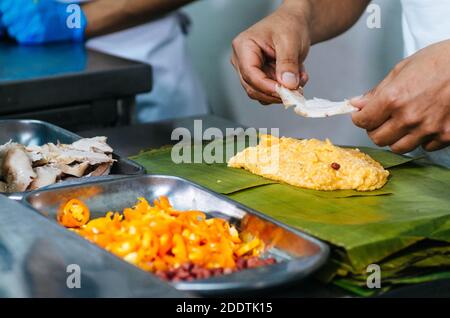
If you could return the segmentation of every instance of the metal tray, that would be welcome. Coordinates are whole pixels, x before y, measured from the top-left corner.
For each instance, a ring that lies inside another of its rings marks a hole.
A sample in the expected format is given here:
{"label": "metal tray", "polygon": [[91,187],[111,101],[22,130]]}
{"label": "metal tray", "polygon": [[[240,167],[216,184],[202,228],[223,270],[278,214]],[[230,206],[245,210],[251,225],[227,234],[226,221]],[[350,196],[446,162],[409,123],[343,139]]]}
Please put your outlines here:
{"label": "metal tray", "polygon": [[[0,298],[82,298],[153,297],[185,298],[191,295],[184,292],[178,291],[168,284],[134,267],[119,261],[111,254],[94,246],[87,246],[79,243],[79,237],[67,236],[64,228],[51,222],[34,211],[20,203],[0,195]],[[74,267],[78,268],[80,288],[68,288],[69,278],[74,272]],[[116,275],[119,271],[123,275]]]}
{"label": "metal tray", "polygon": [[[26,145],[40,145],[51,142],[55,143],[58,142],[70,144],[82,138],[82,137],[52,124],[36,120],[0,120],[0,144],[3,144],[11,140]],[[116,154],[113,154],[114,159],[118,160],[114,164],[111,171],[111,175],[141,175],[145,173],[145,169],[138,164],[130,160],[123,158]],[[9,193],[5,194],[12,199],[21,200],[25,192],[20,193]],[[62,182],[51,186],[53,188],[63,186],[70,183],[66,182]],[[88,182],[90,178],[79,178],[80,182]]]}
{"label": "metal tray", "polygon": [[[320,267],[326,261],[329,251],[328,246],[320,241],[274,220],[260,213],[193,183],[180,178],[156,175],[146,175],[134,177],[126,177],[114,180],[94,182],[82,185],[64,187],[51,190],[39,190],[25,196],[23,203],[36,210],[46,217],[55,222],[58,208],[68,200],[76,197],[86,202],[90,208],[92,217],[104,216],[106,211],[120,211],[135,204],[138,197],[144,197],[151,200],[163,195],[167,196],[175,208],[182,210],[192,209],[204,211],[209,217],[221,217],[236,225],[238,229],[250,231],[264,240],[266,246],[270,246],[266,256],[272,256],[279,260],[277,264],[238,272],[209,279],[186,282],[172,283],[177,289],[207,295],[220,294],[243,291],[252,291],[298,280],[308,276]],[[80,244],[92,244],[79,236]],[[67,230],[67,235],[78,235]]]}

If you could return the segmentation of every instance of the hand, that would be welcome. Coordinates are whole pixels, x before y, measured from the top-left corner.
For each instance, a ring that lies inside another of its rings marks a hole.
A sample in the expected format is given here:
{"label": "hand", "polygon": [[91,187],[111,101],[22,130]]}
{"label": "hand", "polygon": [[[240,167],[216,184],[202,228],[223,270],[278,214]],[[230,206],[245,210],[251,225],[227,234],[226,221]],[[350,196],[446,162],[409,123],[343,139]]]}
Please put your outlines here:
{"label": "hand", "polygon": [[308,53],[310,46],[310,40],[306,20],[301,12],[283,4],[276,12],[242,33],[233,41],[233,53],[231,62],[238,73],[242,85],[251,99],[259,100],[262,104],[282,103],[275,89],[277,82],[291,89],[295,89],[306,84],[308,77],[302,64]]}
{"label": "hand", "polygon": [[380,84],[365,96],[351,101],[354,106],[360,108],[359,112],[353,114],[353,122],[359,127],[366,129],[373,142],[380,146],[390,146],[393,151],[399,153],[405,153],[413,150],[421,145],[428,151],[434,151],[450,146],[450,39],[430,46],[422,50],[398,64]]}
{"label": "hand", "polygon": [[20,44],[39,44],[58,41],[82,41],[84,37],[84,33],[87,23],[84,13],[80,9],[80,26],[70,24],[67,22],[73,22],[72,18],[74,17],[73,12],[67,12],[68,4],[64,4],[54,0],[0,0],[0,12],[2,16],[1,21],[7,30],[10,36],[17,40]]}

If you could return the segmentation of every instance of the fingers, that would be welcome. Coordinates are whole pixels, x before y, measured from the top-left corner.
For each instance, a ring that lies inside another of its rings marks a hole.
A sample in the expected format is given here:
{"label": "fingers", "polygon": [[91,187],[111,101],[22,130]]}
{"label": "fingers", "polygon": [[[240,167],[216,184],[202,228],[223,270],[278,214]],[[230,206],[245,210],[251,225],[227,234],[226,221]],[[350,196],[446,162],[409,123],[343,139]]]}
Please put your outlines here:
{"label": "fingers", "polygon": [[382,88],[378,87],[372,92],[365,96],[356,107],[362,106],[360,111],[353,113],[352,118],[355,125],[366,130],[371,131],[379,127],[389,119],[397,106],[402,104],[401,101],[401,91],[393,85],[390,87],[386,87]]}
{"label": "fingers", "polygon": [[[263,70],[267,75],[268,77],[272,79],[276,79],[277,78],[276,71],[276,63],[266,63],[263,68]],[[299,70],[300,78],[300,86],[302,87],[306,86],[306,85],[309,80],[309,76],[304,65],[302,64]]]}
{"label": "fingers", "polygon": [[304,65],[305,64],[302,64],[300,70],[300,86],[304,87],[307,83],[309,80],[309,76]]}
{"label": "fingers", "polygon": [[39,23],[39,18],[36,16],[32,16],[31,19],[27,20],[26,19],[22,20],[18,20],[14,23],[8,26],[8,29],[9,35],[17,39],[18,39],[19,35],[30,31],[30,29],[32,30],[36,28],[32,26],[35,25],[33,24]]}
{"label": "fingers", "polygon": [[241,83],[249,96],[265,104],[274,103],[281,103],[281,100],[276,92],[276,86],[280,84],[292,89],[297,89],[300,85],[304,86],[308,80],[308,75],[303,64],[299,62],[301,54],[306,55],[309,47],[308,45],[303,52],[301,41],[297,40],[298,34],[288,36],[284,35],[276,40],[272,38],[272,28],[265,28],[260,26],[259,32],[251,31],[247,31],[238,36],[232,43],[233,53],[231,61],[239,75]]}
{"label": "fingers", "polygon": [[4,12],[3,13],[11,11],[14,5],[14,1],[0,1],[0,11]]}
{"label": "fingers", "polygon": [[254,89],[243,80],[242,76],[240,76],[241,83],[245,90],[248,96],[252,99],[256,100],[260,102],[264,105],[274,104],[278,104],[281,103],[281,99],[262,93]]}
{"label": "fingers", "polygon": [[277,84],[275,80],[269,78],[262,70],[264,63],[264,56],[260,47],[253,41],[249,40],[237,43],[233,43],[234,57],[233,64],[240,74],[244,82],[251,86],[254,90],[270,96],[276,96],[276,91],[275,89]]}
{"label": "fingers", "polygon": [[423,143],[422,146],[424,150],[431,152],[446,148],[447,146],[448,148],[449,144],[435,139],[428,142]]}
{"label": "fingers", "polygon": [[418,147],[423,143],[426,141],[426,137],[416,134],[411,133],[405,136],[398,141],[392,145],[390,147],[393,152],[401,154],[406,153],[412,151]]}
{"label": "fingers", "polygon": [[294,90],[298,88],[300,84],[300,74],[301,64],[299,61],[301,53],[301,47],[295,45],[293,41],[287,36],[283,36],[275,41],[276,61],[276,67],[277,81],[287,88]]}
{"label": "fingers", "polygon": [[408,129],[405,127],[400,127],[395,119],[390,119],[378,128],[374,130],[367,132],[372,141],[377,145],[381,147],[392,145],[394,144],[402,138],[408,133]]}
{"label": "fingers", "polygon": [[350,100],[350,103],[354,106],[360,109],[364,108],[369,102],[371,100],[376,96],[379,95],[383,95],[386,89],[392,82],[392,81],[397,73],[398,74],[400,67],[403,67],[404,63],[399,63],[380,83],[365,94],[363,96],[359,96],[354,98]]}
{"label": "fingers", "polygon": [[366,106],[370,99],[367,95],[363,95],[361,96],[355,97],[351,99],[349,101],[351,105],[359,109],[360,110],[364,108]]}
{"label": "fingers", "polygon": [[430,152],[439,150],[447,147],[450,146],[450,128],[449,124],[447,124],[447,128],[441,129],[441,131],[436,135],[428,141],[422,144],[423,149]]}
{"label": "fingers", "polygon": [[361,110],[352,114],[352,119],[354,124],[359,127],[368,131],[374,130],[381,126],[391,116],[391,112],[388,108],[387,102],[379,99],[374,99],[367,102]]}
{"label": "fingers", "polygon": [[275,80],[276,78],[276,66],[274,62],[266,62],[263,66],[263,71],[266,75],[268,77],[271,79]]}
{"label": "fingers", "polygon": [[280,99],[270,95],[265,94],[256,90],[244,80],[241,74],[239,67],[237,65],[236,58],[237,57],[233,56],[231,62],[232,64],[235,68],[238,74],[241,84],[244,88],[248,96],[253,99],[257,100],[262,103],[260,104],[267,105],[272,104],[277,103],[275,104],[282,103]]}

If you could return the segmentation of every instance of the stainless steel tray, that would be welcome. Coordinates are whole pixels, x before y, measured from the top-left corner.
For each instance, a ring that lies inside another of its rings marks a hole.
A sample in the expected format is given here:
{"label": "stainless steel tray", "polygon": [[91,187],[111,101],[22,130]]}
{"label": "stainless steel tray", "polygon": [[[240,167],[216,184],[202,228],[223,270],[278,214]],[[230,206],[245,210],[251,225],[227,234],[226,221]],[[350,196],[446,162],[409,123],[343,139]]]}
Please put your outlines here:
{"label": "stainless steel tray", "polygon": [[[55,223],[57,211],[61,204],[72,198],[77,198],[85,201],[90,208],[92,217],[102,217],[106,211],[120,211],[135,204],[137,198],[142,196],[150,200],[163,195],[167,196],[175,207],[180,210],[193,209],[204,211],[209,217],[221,217],[236,225],[241,230],[253,231],[257,228],[259,233],[253,233],[259,235],[270,248],[266,256],[273,256],[279,261],[277,264],[239,272],[214,278],[189,282],[182,282],[172,284],[179,290],[194,292],[207,295],[243,291],[255,290],[295,281],[308,276],[320,267],[325,261],[329,252],[328,246],[318,240],[278,222],[251,209],[186,180],[174,177],[155,175],[146,175],[134,177],[126,177],[114,180],[94,182],[82,185],[70,186],[49,190],[39,190],[25,196],[23,203],[36,210]],[[80,244],[92,244],[79,236]],[[78,235],[67,230],[67,235]]]}
{"label": "stainless steel tray", "polygon": [[[26,145],[40,145],[51,142],[71,143],[82,138],[82,137],[52,124],[35,120],[0,120],[0,144],[3,144],[11,140]],[[111,175],[141,175],[145,173],[145,169],[138,164],[130,160],[123,158],[116,154],[113,154],[114,159],[118,161],[112,166]],[[21,200],[24,194],[24,193],[5,194],[12,199]],[[66,182],[62,182],[52,186],[53,187],[65,186]],[[90,178],[79,178],[80,182],[88,182]]]}
{"label": "stainless steel tray", "polygon": [[[99,249],[94,246],[87,246],[79,243],[79,237],[67,236],[64,228],[42,217],[33,210],[20,203],[0,195],[0,298],[32,297],[43,298],[53,297],[64,298],[135,297],[190,297],[186,293],[178,291],[168,284],[136,268],[123,263],[106,251]],[[67,284],[73,271],[74,266],[78,268],[80,288],[70,288]],[[123,275],[116,275],[119,271]]]}

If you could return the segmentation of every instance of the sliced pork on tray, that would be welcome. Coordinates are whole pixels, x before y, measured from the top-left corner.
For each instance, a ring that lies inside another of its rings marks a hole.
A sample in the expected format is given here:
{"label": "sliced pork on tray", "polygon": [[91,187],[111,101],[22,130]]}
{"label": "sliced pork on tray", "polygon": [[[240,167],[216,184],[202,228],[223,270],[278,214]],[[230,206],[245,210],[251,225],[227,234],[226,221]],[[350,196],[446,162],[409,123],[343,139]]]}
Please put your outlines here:
{"label": "sliced pork on tray", "polygon": [[81,139],[71,144],[51,143],[40,146],[26,146],[10,141],[5,144],[0,146],[0,192],[22,192],[30,190],[34,190],[73,178],[108,175],[115,160],[112,157],[113,150],[107,143],[107,137],[96,137]]}

